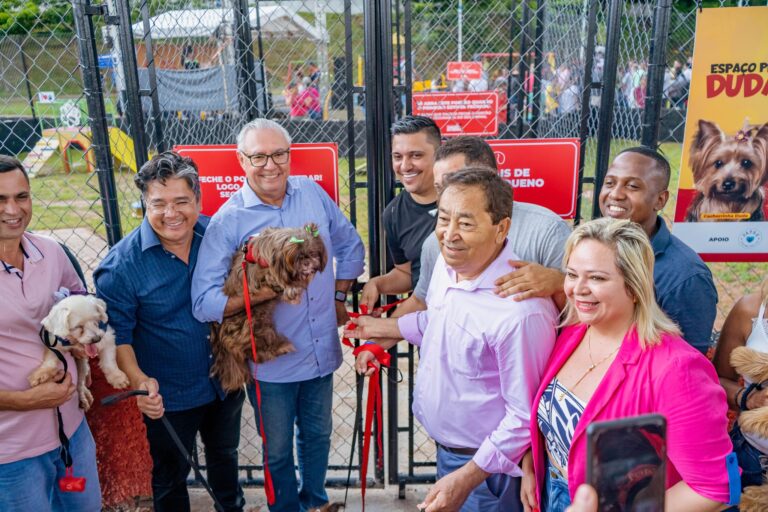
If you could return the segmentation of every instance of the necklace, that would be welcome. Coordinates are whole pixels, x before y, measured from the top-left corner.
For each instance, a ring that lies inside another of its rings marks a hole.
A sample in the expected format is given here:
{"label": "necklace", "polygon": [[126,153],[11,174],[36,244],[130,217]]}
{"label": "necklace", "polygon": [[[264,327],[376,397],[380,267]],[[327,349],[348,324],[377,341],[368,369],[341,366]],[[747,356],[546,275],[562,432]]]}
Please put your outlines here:
{"label": "necklace", "polygon": [[[588,353],[590,361],[590,365],[584,373],[576,382],[570,389],[572,393],[578,385],[597,367],[614,355],[620,349],[621,345],[615,349],[610,353],[602,359],[595,363],[592,357],[591,348],[591,330],[587,333],[588,349]],[[564,391],[560,391],[558,397],[559,400],[562,401],[565,395]]]}

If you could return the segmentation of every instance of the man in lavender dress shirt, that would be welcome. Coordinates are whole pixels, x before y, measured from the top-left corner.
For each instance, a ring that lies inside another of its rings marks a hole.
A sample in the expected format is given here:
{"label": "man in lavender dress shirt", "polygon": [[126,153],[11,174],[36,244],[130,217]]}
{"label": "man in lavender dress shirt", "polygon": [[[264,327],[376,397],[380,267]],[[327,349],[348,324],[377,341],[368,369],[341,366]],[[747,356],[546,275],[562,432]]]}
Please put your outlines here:
{"label": "man in lavender dress shirt", "polygon": [[[511,223],[512,189],[493,171],[475,168],[462,170],[446,178],[439,200],[436,232],[441,248],[426,298],[428,309],[396,319],[359,318],[358,328],[347,333],[362,339],[403,338],[421,348],[419,366],[414,393],[413,413],[438,444],[437,463],[438,480],[420,507],[429,512],[449,510],[476,511],[522,511],[519,499],[520,460],[531,442],[527,427],[532,399],[554,343],[558,312],[551,299],[539,298],[517,301],[494,294],[494,281],[508,271],[507,260],[518,258],[505,240]],[[356,363],[359,372],[365,372],[371,358],[369,352],[363,352]],[[393,343],[381,342],[384,349]]]}

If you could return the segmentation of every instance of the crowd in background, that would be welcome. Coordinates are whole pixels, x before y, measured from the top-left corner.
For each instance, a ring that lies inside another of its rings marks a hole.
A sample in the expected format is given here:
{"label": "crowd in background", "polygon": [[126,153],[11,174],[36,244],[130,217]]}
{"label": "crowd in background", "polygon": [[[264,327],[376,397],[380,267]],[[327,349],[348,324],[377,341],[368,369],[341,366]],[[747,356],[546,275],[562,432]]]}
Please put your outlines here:
{"label": "crowd in background", "polygon": [[299,67],[294,70],[292,66],[289,66],[288,75],[286,85],[283,91],[283,95],[286,105],[289,109],[289,114],[291,119],[304,118],[315,120],[322,120],[322,112],[319,89],[320,69],[314,62],[310,62],[303,66]]}

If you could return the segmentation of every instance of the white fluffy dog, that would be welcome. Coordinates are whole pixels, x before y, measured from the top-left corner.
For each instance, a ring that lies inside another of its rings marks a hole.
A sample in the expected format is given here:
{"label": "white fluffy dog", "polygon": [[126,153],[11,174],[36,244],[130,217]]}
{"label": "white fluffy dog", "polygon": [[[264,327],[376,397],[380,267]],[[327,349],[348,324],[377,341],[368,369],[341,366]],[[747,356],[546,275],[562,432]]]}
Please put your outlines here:
{"label": "white fluffy dog", "polygon": [[[115,338],[113,329],[109,326],[104,331],[98,323],[108,321],[105,302],[91,295],[71,295],[56,303],[41,323],[44,329],[52,335],[68,341],[70,345],[57,343],[55,349],[61,351],[70,351],[76,343],[82,345],[88,357],[100,356],[99,364],[108,382],[118,390],[129,386],[129,378],[117,367]],[[59,360],[52,350],[45,348],[43,362],[28,378],[29,383],[33,387],[54,379],[59,371]],[[77,389],[81,406],[85,410],[89,409],[93,402],[93,397],[86,385],[90,370],[87,358],[76,358],[78,373]]]}

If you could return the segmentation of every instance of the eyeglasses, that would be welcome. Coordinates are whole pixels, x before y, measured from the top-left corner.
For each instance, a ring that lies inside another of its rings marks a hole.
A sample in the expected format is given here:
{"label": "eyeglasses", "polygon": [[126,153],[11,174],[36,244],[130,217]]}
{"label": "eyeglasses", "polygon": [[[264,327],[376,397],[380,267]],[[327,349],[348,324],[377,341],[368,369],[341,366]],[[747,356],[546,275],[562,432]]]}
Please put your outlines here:
{"label": "eyeglasses", "polygon": [[150,213],[157,214],[163,214],[170,208],[173,212],[187,209],[195,203],[191,200],[184,199],[180,199],[170,203],[157,202],[155,203],[150,203],[147,205],[147,209]]}
{"label": "eyeglasses", "polygon": [[270,154],[259,154],[249,155],[241,151],[240,153],[249,160],[250,164],[254,167],[265,167],[267,164],[270,157],[275,165],[282,165],[288,163],[289,159],[290,150],[280,150]]}

